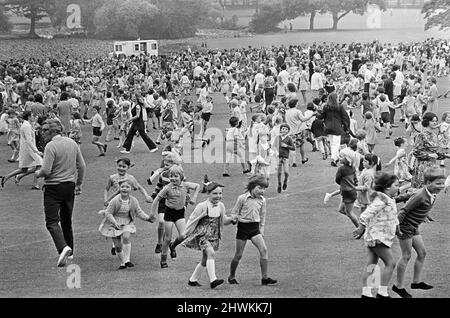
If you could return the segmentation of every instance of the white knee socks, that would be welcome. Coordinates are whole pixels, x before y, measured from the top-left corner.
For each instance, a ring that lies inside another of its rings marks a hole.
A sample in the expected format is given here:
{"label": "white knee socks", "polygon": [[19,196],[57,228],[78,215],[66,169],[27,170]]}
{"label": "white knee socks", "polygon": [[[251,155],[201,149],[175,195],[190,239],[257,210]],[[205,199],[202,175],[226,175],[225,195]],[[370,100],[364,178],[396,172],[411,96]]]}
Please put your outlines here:
{"label": "white knee socks", "polygon": [[118,257],[121,263],[121,265],[124,265],[125,263],[124,252],[122,251],[120,252],[116,252],[116,254]]}
{"label": "white knee socks", "polygon": [[206,263],[206,266],[209,278],[210,278],[210,282],[212,282],[216,280],[217,278],[215,274],[215,263],[214,259],[208,259]]}
{"label": "white knee socks", "polygon": [[123,249],[124,259],[125,263],[130,261],[131,249],[131,243],[127,243],[129,244],[123,244]]}
{"label": "white knee socks", "polygon": [[200,280],[204,267],[204,266],[201,265],[201,261],[200,263],[198,263],[192,275],[189,280],[192,282],[198,282],[196,281]]}

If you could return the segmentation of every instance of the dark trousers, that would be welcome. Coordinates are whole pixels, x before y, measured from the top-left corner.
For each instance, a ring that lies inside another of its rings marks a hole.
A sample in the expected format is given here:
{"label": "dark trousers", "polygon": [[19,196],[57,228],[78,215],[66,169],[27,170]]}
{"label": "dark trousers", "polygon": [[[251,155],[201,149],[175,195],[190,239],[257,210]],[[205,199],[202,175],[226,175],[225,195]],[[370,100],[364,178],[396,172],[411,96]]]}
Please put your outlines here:
{"label": "dark trousers", "polygon": [[395,113],[395,109],[389,107],[390,117],[390,123],[391,125],[394,124]]}
{"label": "dark trousers", "polygon": [[123,145],[124,148],[128,151],[130,151],[133,139],[138,130],[139,134],[149,149],[150,150],[157,148],[156,144],[149,138],[144,129],[145,128],[140,129],[136,129],[136,128],[132,126],[128,132],[126,139]]}
{"label": "dark trousers", "polygon": [[266,88],[265,91],[265,100],[266,106],[268,106],[273,102],[275,95],[275,93],[274,88]]}
{"label": "dark trousers", "polygon": [[369,93],[370,87],[370,83],[365,83],[364,86],[364,93],[365,91],[368,95]]}
{"label": "dark trousers", "polygon": [[44,208],[46,227],[52,237],[58,253],[61,253],[64,247],[68,246],[73,250],[72,216],[75,194],[75,183],[71,182],[66,182],[55,185],[44,185]]}

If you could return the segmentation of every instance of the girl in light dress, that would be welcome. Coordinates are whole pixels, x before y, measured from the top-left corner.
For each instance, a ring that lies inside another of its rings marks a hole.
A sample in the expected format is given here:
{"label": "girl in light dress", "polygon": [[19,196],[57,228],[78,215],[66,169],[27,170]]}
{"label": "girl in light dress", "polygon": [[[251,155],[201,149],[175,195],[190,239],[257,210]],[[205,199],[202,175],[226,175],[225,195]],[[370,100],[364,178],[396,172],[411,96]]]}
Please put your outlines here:
{"label": "girl in light dress", "polygon": [[372,287],[368,285],[369,276],[373,274],[377,276],[378,270],[377,264],[380,257],[386,266],[381,272],[380,283],[376,297],[379,298],[389,298],[387,287],[394,271],[396,263],[393,257],[391,249],[396,234],[398,223],[396,203],[394,199],[398,192],[399,187],[399,183],[396,176],[388,173],[382,173],[376,176],[374,186],[375,193],[372,195],[373,199],[371,204],[367,208],[360,216],[359,221],[359,227],[353,232],[353,236],[358,239],[364,235],[364,242],[367,248],[368,254],[367,268],[365,268],[363,276],[362,298],[372,298]]}
{"label": "girl in light dress", "polygon": [[[133,191],[139,190],[143,194],[145,198],[147,203],[152,203],[153,199],[149,196],[145,189],[135,178],[135,177],[128,173],[129,168],[132,166],[130,159],[126,158],[121,158],[116,161],[117,167],[117,173],[109,176],[104,192],[104,206],[107,208],[112,199],[120,193],[120,188],[119,183],[125,180],[128,180],[131,186]],[[111,255],[116,255],[114,240],[111,251]],[[105,216],[106,210],[103,210],[98,213]]]}
{"label": "girl in light dress", "polygon": [[109,203],[105,213],[105,217],[100,225],[99,230],[105,237],[111,237],[113,240],[115,245],[115,249],[121,264],[119,268],[120,270],[135,266],[130,260],[131,248],[130,236],[136,232],[136,228],[134,224],[134,220],[137,217],[152,224],[156,219],[155,215],[148,216],[141,208],[137,199],[130,195],[132,188],[132,183],[127,179],[119,182],[120,194],[114,197]]}
{"label": "girl in light dress", "polygon": [[394,163],[394,174],[398,179],[400,183],[406,182],[410,182],[412,177],[410,173],[409,174],[409,169],[407,161],[407,156],[405,148],[407,144],[406,139],[402,137],[399,137],[394,140],[394,144],[397,148],[397,152],[395,157],[390,160],[386,165],[387,167]]}
{"label": "girl in light dress", "polygon": [[8,116],[6,119],[7,125],[8,123],[7,144],[10,146],[12,150],[12,157],[7,161],[11,163],[18,161],[19,151],[20,128],[20,123],[15,110],[11,109],[7,112]]}
{"label": "girl in light dress", "polygon": [[191,214],[187,223],[183,236],[184,240],[182,245],[189,248],[202,251],[202,260],[197,265],[193,273],[188,282],[188,286],[201,286],[198,282],[201,277],[202,271],[206,267],[210,281],[210,287],[215,288],[225,281],[222,279],[217,279],[215,272],[215,254],[219,248],[219,242],[222,236],[223,225],[236,224],[237,217],[232,218],[225,215],[225,207],[222,202],[222,192],[223,186],[215,182],[210,182],[207,186],[208,199],[206,201],[199,203]]}

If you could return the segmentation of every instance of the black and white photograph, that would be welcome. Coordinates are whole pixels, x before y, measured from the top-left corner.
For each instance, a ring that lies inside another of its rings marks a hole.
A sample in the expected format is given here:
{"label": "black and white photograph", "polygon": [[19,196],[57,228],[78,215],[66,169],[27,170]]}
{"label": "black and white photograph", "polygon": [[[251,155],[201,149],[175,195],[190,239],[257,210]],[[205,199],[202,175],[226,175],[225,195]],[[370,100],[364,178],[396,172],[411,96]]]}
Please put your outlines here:
{"label": "black and white photograph", "polygon": [[136,298],[172,300],[167,313],[194,313],[206,316],[216,313],[257,313],[268,316],[282,311],[275,299],[326,298],[450,298],[450,56],[450,0],[0,0],[0,298]]}

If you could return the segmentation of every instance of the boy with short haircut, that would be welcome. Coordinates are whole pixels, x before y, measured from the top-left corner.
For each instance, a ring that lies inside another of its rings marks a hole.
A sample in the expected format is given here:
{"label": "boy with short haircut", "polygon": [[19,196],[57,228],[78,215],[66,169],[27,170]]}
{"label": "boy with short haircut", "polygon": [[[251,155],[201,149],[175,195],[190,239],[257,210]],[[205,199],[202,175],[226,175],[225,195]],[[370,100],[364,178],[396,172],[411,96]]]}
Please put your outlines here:
{"label": "boy with short haircut", "polygon": [[[290,129],[289,125],[284,123],[280,125],[280,134],[278,137],[279,146],[278,149],[279,154],[278,171],[277,176],[278,174],[278,188],[277,190],[280,194],[282,189],[285,190],[287,189],[287,183],[289,175],[289,151],[295,151],[295,146],[293,140],[288,135]],[[283,186],[281,184],[281,178],[283,171],[285,176]]]}
{"label": "boy with short haircut", "polygon": [[408,293],[404,287],[404,279],[406,268],[411,257],[411,248],[415,249],[417,256],[414,267],[413,281],[411,285],[411,289],[419,289],[428,290],[434,287],[420,280],[425,258],[426,252],[424,243],[418,229],[420,224],[424,222],[433,221],[428,215],[436,200],[436,195],[444,188],[445,178],[443,170],[435,166],[427,168],[424,173],[424,178],[425,186],[417,191],[399,211],[398,219],[399,223],[397,236],[399,240],[402,256],[397,265],[397,284],[392,286],[392,290],[398,294],[403,298],[412,298],[412,296]]}

